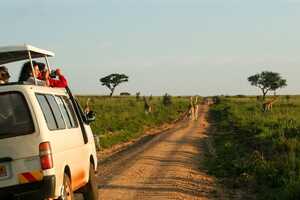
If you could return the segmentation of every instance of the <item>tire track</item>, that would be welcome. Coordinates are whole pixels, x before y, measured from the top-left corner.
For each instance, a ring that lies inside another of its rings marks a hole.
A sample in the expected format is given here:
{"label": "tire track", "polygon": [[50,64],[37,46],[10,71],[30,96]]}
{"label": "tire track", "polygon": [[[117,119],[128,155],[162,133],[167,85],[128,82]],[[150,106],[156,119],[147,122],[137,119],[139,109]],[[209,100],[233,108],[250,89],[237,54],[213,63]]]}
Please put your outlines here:
{"label": "tire track", "polygon": [[100,163],[100,175],[99,179],[100,187],[100,200],[129,199],[135,200],[144,199],[181,199],[196,199],[219,199],[217,193],[215,180],[206,174],[205,171],[200,169],[200,163],[204,153],[202,144],[207,136],[205,132],[207,123],[205,117],[209,107],[203,104],[200,108],[200,116],[198,121],[194,121],[182,123],[174,130],[170,130],[160,135],[154,137],[143,143],[139,144],[132,148],[121,153],[110,159]]}

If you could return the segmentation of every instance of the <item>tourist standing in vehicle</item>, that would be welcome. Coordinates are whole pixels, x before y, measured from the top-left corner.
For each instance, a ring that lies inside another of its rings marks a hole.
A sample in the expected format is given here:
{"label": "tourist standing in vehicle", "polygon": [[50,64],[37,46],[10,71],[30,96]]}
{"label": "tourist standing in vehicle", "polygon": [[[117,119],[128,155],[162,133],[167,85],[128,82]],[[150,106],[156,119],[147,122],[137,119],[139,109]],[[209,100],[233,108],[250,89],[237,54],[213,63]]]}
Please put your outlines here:
{"label": "tourist standing in vehicle", "polygon": [[8,83],[10,76],[8,70],[5,66],[0,66],[0,84],[4,84]]}
{"label": "tourist standing in vehicle", "polygon": [[60,69],[56,69],[55,71],[52,71],[51,75],[50,73],[50,78],[48,79],[49,81],[49,86],[52,87],[57,87],[64,88],[68,86],[67,80],[66,79],[62,73]]}
{"label": "tourist standing in vehicle", "polygon": [[37,64],[39,68],[40,72],[38,79],[46,81],[48,86],[53,87],[59,87],[64,88],[68,86],[67,81],[66,79],[61,72],[61,70],[60,69],[52,70],[50,73],[50,71],[46,69],[46,65],[44,63],[38,62]]}

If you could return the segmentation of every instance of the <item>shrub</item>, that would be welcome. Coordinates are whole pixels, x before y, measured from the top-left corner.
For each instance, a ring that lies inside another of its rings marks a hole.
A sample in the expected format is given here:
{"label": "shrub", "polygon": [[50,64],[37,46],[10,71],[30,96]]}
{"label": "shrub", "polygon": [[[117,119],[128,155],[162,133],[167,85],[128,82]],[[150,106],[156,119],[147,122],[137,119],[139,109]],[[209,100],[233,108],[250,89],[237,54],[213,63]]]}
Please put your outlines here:
{"label": "shrub", "polygon": [[130,96],[130,93],[126,92],[122,92],[121,91],[120,96]]}
{"label": "shrub", "polygon": [[140,99],[140,92],[137,92],[136,95],[136,100],[139,101]]}
{"label": "shrub", "polygon": [[172,97],[168,94],[166,93],[163,97],[163,105],[166,106],[170,106],[172,103]]}

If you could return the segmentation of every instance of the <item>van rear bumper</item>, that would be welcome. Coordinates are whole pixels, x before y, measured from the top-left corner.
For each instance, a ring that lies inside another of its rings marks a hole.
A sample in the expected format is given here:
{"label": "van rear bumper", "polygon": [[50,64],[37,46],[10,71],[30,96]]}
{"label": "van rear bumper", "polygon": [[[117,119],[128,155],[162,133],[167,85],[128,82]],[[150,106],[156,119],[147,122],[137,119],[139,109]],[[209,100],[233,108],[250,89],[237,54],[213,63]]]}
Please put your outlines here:
{"label": "van rear bumper", "polygon": [[25,184],[13,186],[2,188],[0,188],[0,199],[17,199],[15,200],[22,199],[36,199],[53,198],[55,194],[55,188],[56,180],[54,175],[52,176],[44,176],[43,180],[39,182]]}

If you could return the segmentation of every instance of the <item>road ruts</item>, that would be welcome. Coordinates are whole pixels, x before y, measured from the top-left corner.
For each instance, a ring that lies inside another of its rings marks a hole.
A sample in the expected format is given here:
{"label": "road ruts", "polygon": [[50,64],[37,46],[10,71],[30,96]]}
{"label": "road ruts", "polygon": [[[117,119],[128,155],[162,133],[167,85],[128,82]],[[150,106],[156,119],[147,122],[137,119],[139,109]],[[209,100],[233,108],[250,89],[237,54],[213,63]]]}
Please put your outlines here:
{"label": "road ruts", "polygon": [[126,152],[118,156],[100,164],[98,177],[99,189],[99,196],[101,200],[143,200],[152,199],[158,200],[177,199],[181,200],[216,199],[223,199],[219,193],[214,179],[206,174],[205,170],[201,169],[201,159],[203,158],[204,150],[203,142],[207,137],[206,132],[207,122],[205,118],[208,109],[208,105],[201,105],[199,112],[199,119],[196,121],[185,122],[185,125],[181,124],[174,130],[168,131],[159,135],[147,142]]}

